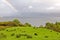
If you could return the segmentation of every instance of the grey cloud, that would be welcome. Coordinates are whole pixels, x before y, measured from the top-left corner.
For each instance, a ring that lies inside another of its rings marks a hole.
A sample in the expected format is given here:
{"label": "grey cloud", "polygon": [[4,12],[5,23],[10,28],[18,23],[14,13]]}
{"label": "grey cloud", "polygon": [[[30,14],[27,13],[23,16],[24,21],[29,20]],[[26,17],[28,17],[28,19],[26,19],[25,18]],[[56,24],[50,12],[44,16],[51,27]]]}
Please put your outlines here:
{"label": "grey cloud", "polygon": [[[4,14],[7,15],[5,14],[12,15],[20,15],[24,13],[34,12],[35,14],[35,12],[38,13],[57,13],[58,11],[58,14],[60,9],[50,10],[45,9],[48,8],[52,6],[54,6],[55,3],[59,3],[60,1],[58,0],[39,0],[36,2],[33,2],[33,0],[7,0],[19,11],[16,13],[10,8],[5,4],[2,6],[6,6],[2,8],[1,9],[2,4],[1,3],[3,2],[0,2],[0,7],[1,11],[0,9],[0,14],[3,15]],[[34,7],[30,9],[27,7],[31,6]],[[42,1],[40,2],[39,3],[38,1]],[[4,11],[4,12],[3,13],[3,11]],[[2,13],[2,14],[1,14],[1,13]]]}

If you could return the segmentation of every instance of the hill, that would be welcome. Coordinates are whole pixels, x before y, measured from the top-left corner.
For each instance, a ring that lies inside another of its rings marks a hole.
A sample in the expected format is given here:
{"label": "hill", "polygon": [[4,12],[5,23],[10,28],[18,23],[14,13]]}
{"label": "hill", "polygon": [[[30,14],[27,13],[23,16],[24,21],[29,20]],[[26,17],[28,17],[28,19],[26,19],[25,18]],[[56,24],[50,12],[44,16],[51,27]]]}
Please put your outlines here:
{"label": "hill", "polygon": [[10,27],[12,28],[8,28],[1,30],[0,31],[0,40],[60,40],[60,33],[44,28],[40,28],[30,27]]}

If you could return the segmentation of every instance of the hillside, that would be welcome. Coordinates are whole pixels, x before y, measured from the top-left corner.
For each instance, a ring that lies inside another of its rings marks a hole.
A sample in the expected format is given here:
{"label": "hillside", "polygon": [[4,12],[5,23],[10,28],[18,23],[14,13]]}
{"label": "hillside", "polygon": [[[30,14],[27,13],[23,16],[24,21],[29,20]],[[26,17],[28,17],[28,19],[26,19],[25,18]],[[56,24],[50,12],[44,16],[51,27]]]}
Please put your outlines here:
{"label": "hillside", "polygon": [[30,27],[10,27],[12,28],[8,28],[1,30],[0,31],[0,40],[60,40],[60,33],[44,28],[40,28]]}

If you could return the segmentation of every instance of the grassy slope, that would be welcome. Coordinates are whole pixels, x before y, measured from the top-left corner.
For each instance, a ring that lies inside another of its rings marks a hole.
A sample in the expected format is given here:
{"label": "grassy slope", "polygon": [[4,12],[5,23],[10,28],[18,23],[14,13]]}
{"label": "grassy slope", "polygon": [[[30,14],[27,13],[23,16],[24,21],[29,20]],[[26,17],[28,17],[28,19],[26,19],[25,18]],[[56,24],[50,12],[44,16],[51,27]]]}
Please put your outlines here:
{"label": "grassy slope", "polygon": [[[0,31],[0,35],[2,32],[5,36],[6,34],[6,39],[5,37],[1,37],[1,34],[0,36],[0,40],[60,40],[60,33],[54,32],[55,31],[50,32],[52,31],[44,28],[39,28],[27,27],[14,27],[16,28],[12,27],[14,28],[8,28],[4,30]],[[17,37],[15,36],[21,34],[26,34],[32,36],[32,38],[27,38],[27,36],[22,36],[18,38],[15,38]],[[12,34],[15,33],[15,35],[13,36],[10,35]],[[34,35],[34,33],[37,33],[37,35]],[[44,37],[47,36],[49,37]]]}

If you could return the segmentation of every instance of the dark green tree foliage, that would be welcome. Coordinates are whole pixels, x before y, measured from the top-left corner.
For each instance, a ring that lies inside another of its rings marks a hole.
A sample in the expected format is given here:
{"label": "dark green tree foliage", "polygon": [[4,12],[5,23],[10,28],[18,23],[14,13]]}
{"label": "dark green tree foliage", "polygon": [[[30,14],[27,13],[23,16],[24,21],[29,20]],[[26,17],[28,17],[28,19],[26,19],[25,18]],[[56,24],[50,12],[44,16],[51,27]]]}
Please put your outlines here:
{"label": "dark green tree foliage", "polygon": [[8,26],[13,27],[17,26],[24,27],[31,27],[31,24],[27,23],[23,24],[17,19],[14,19],[13,21],[1,22],[0,21],[0,26],[6,26],[4,27]]}
{"label": "dark green tree foliage", "polygon": [[13,22],[17,24],[19,26],[24,26],[18,19],[14,19]]}
{"label": "dark green tree foliage", "polygon": [[5,22],[6,26],[18,26],[17,23],[11,22],[6,22],[6,24]]}
{"label": "dark green tree foliage", "polygon": [[49,23],[46,23],[45,28],[50,29],[55,31],[60,32],[60,22],[56,22],[55,24],[51,23],[47,22]]}
{"label": "dark green tree foliage", "polygon": [[14,19],[13,22],[15,23],[19,26],[20,25],[20,21],[18,19]]}
{"label": "dark green tree foliage", "polygon": [[28,23],[25,23],[24,26],[31,27],[32,27],[32,25]]}
{"label": "dark green tree foliage", "polygon": [[24,26],[18,19],[14,19],[13,21],[1,22],[0,21],[0,26]]}
{"label": "dark green tree foliage", "polygon": [[0,22],[0,26],[17,26],[17,23],[11,22],[13,21],[9,21],[7,22]]}
{"label": "dark green tree foliage", "polygon": [[42,25],[40,25],[39,28],[44,28],[44,26]]}
{"label": "dark green tree foliage", "polygon": [[17,19],[15,19],[12,21],[18,24],[20,24],[20,21]]}
{"label": "dark green tree foliage", "polygon": [[47,28],[51,28],[53,24],[54,23],[51,23],[47,22],[45,26]]}

